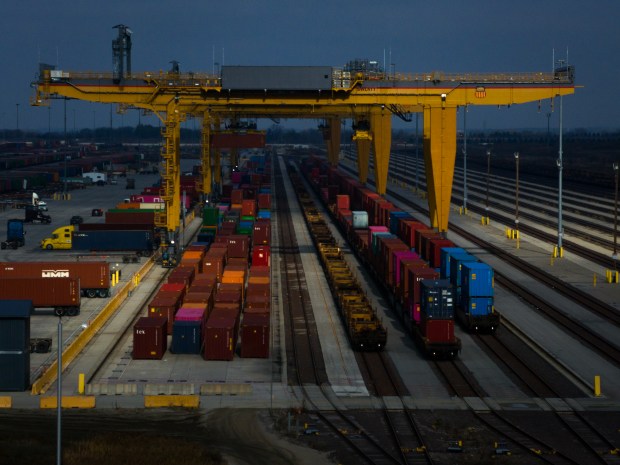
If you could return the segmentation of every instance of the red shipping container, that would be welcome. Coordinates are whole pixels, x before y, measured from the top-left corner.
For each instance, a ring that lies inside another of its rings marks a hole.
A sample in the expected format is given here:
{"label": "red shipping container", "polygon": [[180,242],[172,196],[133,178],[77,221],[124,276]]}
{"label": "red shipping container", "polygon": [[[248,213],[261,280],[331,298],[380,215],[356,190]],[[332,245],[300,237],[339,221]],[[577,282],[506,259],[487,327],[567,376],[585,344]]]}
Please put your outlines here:
{"label": "red shipping container", "polygon": [[337,195],[336,198],[336,202],[337,210],[350,210],[350,199],[349,195]]}
{"label": "red shipping container", "polygon": [[412,248],[418,250],[416,247],[416,231],[419,229],[429,229],[426,225],[421,222],[415,220],[405,219],[401,219],[399,223],[399,227],[398,236],[406,243]]}
{"label": "red shipping container", "polygon": [[241,215],[244,216],[250,216],[255,217],[257,209],[256,208],[256,201],[254,200],[243,200],[242,202]]}
{"label": "red shipping container", "polygon": [[246,290],[246,299],[251,295],[257,295],[270,296],[270,283],[263,284],[257,283],[248,283]]}
{"label": "red shipping container", "polygon": [[270,315],[262,313],[246,313],[241,324],[241,348],[240,355],[244,358],[269,358],[270,339],[269,335],[270,329]]}
{"label": "red shipping container", "polygon": [[455,343],[454,326],[454,320],[444,320],[430,319],[423,316],[421,320],[421,331],[425,336],[429,343]]}
{"label": "red shipping container", "polygon": [[191,285],[195,271],[194,267],[178,267],[173,270],[168,277],[167,282],[170,283],[183,283],[187,289]]}
{"label": "red shipping container", "polygon": [[244,305],[244,309],[251,308],[256,308],[265,309],[265,311],[269,311],[270,307],[271,300],[270,296],[259,293],[255,293],[251,294],[247,294]]}
{"label": "red shipping container", "polygon": [[133,328],[133,350],[132,357],[134,360],[143,359],[153,359],[160,360],[163,356],[167,349],[167,340],[166,331],[167,319],[164,317],[141,317],[136,323]]}
{"label": "red shipping container", "polygon": [[252,266],[263,266],[270,267],[270,260],[271,256],[270,251],[270,246],[255,246],[252,251]]}
{"label": "red shipping container", "polygon": [[258,208],[261,209],[269,210],[271,207],[271,194],[265,193],[259,193],[258,196]]}
{"label": "red shipping container", "polygon": [[203,274],[213,276],[219,281],[220,281],[223,274],[225,260],[223,253],[218,256],[214,254],[207,253],[203,262]]}

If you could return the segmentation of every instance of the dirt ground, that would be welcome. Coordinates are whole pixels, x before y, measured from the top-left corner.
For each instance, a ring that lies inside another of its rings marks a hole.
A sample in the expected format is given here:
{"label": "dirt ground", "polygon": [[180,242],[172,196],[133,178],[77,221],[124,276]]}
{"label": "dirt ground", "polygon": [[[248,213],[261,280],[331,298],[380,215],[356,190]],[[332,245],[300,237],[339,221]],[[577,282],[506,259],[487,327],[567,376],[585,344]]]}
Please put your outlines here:
{"label": "dirt ground", "polygon": [[[303,423],[316,422],[316,416],[310,413],[291,414],[286,411],[274,411],[243,409],[220,409],[209,412],[178,409],[164,409],[152,410],[136,409],[132,410],[63,411],[62,430],[63,465],[108,465],[176,464],[193,465],[306,465],[330,464],[357,465],[360,459],[347,450],[342,440],[318,423],[318,435],[303,435]],[[494,456],[494,441],[503,439],[477,423],[470,411],[416,411],[415,416],[436,465],[470,464],[519,465],[545,463],[527,451],[511,445],[512,455]],[[26,410],[0,411],[0,465],[34,465],[55,463],[56,451],[56,411]],[[620,412],[601,413],[591,417],[592,421],[617,441]],[[359,424],[366,424],[369,431],[380,416],[379,412],[366,411],[355,413]],[[463,452],[456,454],[447,452],[446,445],[454,440],[463,440]],[[541,418],[542,426],[550,419]]]}

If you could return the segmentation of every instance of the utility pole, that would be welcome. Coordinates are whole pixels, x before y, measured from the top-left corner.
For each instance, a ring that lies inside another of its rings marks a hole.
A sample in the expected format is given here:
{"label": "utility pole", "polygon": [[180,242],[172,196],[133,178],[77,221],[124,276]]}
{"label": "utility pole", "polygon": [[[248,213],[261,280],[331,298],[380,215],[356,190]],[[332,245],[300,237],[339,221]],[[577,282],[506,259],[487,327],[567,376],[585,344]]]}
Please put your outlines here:
{"label": "utility pole", "polygon": [[619,185],[619,177],[620,169],[619,163],[613,163],[613,168],[615,175],[615,184],[614,207],[614,241],[613,252],[612,257],[614,261],[614,267],[617,271],[617,261],[618,257],[617,252],[617,240],[618,218],[618,207]]}
{"label": "utility pole", "polygon": [[[556,162],[558,169],[558,213],[557,252],[556,257],[563,257],[563,223],[562,225],[563,217],[563,191],[562,193],[563,183],[563,98],[560,94],[560,105],[559,128],[559,147],[558,158]],[[559,60],[560,69],[564,63],[564,60]]]}
{"label": "utility pole", "polygon": [[515,152],[514,154],[516,166],[516,180],[515,203],[515,226],[517,245],[517,249],[519,242],[519,152]]}
{"label": "utility pole", "polygon": [[490,223],[489,208],[489,188],[490,178],[491,156],[491,150],[488,148],[486,152],[487,156],[487,168],[486,191],[486,197],[485,216],[482,220],[482,225],[487,225]]}
{"label": "utility pole", "polygon": [[463,155],[463,213],[467,215],[467,128],[466,124],[467,106],[464,106],[464,122],[463,143],[463,147],[462,151]]}

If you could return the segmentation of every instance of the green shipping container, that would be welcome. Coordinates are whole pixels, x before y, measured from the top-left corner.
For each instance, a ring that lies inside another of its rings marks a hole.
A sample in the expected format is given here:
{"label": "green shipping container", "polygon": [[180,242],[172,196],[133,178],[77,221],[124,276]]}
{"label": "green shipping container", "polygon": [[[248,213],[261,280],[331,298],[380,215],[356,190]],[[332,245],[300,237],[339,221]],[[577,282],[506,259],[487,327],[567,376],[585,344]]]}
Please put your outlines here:
{"label": "green shipping container", "polygon": [[219,209],[211,207],[204,207],[203,212],[203,220],[202,224],[206,226],[217,226],[219,223]]}

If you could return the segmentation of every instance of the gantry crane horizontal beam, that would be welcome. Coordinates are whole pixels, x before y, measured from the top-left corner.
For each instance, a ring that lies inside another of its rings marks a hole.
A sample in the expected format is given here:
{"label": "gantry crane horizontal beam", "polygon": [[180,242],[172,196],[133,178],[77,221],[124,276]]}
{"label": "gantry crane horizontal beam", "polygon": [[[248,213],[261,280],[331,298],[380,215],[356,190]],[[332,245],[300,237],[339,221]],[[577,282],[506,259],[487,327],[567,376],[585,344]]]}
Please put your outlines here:
{"label": "gantry crane horizontal beam", "polygon": [[[323,118],[330,121],[331,135],[338,134],[335,125],[342,118],[368,121],[371,129],[357,139],[362,159],[367,160],[371,141],[374,151],[378,193],[385,194],[390,151],[391,113],[401,116],[418,111],[424,113],[424,146],[431,224],[442,232],[447,230],[456,148],[456,109],[461,106],[504,106],[554,98],[574,93],[574,67],[562,67],[551,73],[448,74],[440,72],[386,75],[380,74],[347,73],[332,67],[331,85],[326,88],[299,88],[293,83],[292,87],[263,88],[227,88],[225,80],[219,76],[199,73],[157,72],[134,73],[115,80],[113,73],[91,73],[44,70],[34,86],[37,90],[32,105],[44,105],[51,98],[68,98],[104,103],[112,103],[151,110],[167,125],[166,161],[176,161],[175,147],[178,143],[176,133],[178,123],[187,115],[209,116],[215,118],[241,117],[290,118]],[[340,147],[331,138],[329,142],[330,161],[335,164]],[[175,191],[168,186],[170,200],[174,205],[165,205],[175,214],[179,209]],[[166,173],[165,179],[173,183],[177,172]],[[173,216],[168,215],[169,228],[175,224]],[[360,177],[365,178],[364,167],[360,165]]]}

